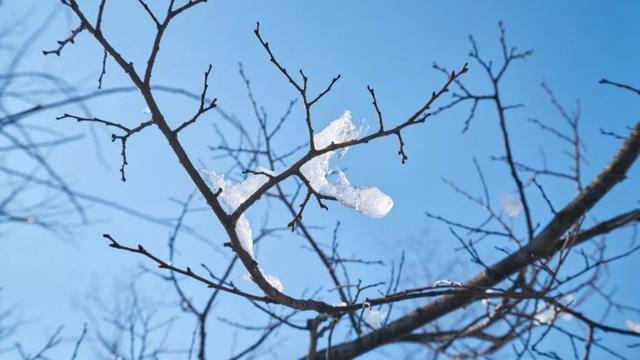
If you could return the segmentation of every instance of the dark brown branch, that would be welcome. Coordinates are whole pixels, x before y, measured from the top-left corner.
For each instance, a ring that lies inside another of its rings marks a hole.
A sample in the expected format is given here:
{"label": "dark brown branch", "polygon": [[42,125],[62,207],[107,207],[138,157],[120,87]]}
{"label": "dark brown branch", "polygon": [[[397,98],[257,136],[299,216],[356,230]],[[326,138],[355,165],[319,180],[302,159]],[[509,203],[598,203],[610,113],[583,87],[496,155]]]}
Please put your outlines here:
{"label": "dark brown branch", "polygon": [[44,50],[42,51],[43,55],[47,55],[54,54],[58,56],[60,56],[61,52],[66,45],[69,44],[73,44],[75,41],[75,37],[83,31],[85,30],[85,29],[84,25],[79,25],[79,26],[72,30],[70,35],[66,38],[64,40],[58,41],[58,48],[57,48],[53,50]]}
{"label": "dark brown branch", "polygon": [[150,17],[153,21],[158,29],[159,28],[162,26],[162,25],[158,19],[145,1],[141,0],[138,0],[138,1]]}
{"label": "dark brown branch", "polygon": [[236,288],[227,287],[215,282],[195,273],[190,267],[186,267],[186,269],[179,268],[170,263],[164,261],[147,251],[142,245],[138,245],[137,248],[130,247],[123,245],[118,242],[109,234],[103,234],[103,237],[110,241],[109,246],[113,248],[139,254],[149,258],[157,264],[159,268],[163,269],[186,276],[205,284],[209,287],[218,290],[234,294],[246,298],[250,300],[268,303],[272,302],[269,298],[244,292]]}
{"label": "dark brown branch", "polygon": [[553,214],[556,215],[557,213],[551,201],[547,195],[543,188],[534,177],[532,181],[535,185],[537,187],[546,203]]}
{"label": "dark brown branch", "polygon": [[[132,63],[126,61],[123,57],[104,37],[102,33],[94,28],[75,0],[69,0],[68,4],[81,22],[113,59],[129,76],[132,81],[141,92],[150,110],[154,122],[159,128],[168,141],[182,165],[224,227],[231,241],[232,249],[236,252],[256,283],[272,300],[299,310],[312,309],[322,311],[333,308],[327,304],[312,300],[304,300],[292,298],[280,292],[271,286],[260,271],[257,263],[241,246],[235,230],[235,224],[240,214],[277,182],[293,174],[306,161],[322,153],[357,144],[367,142],[375,138],[392,134],[384,132],[359,139],[350,144],[346,143],[330,146],[321,150],[313,151],[307,158],[303,158],[296,164],[298,168],[277,176],[272,179],[257,192],[231,215],[227,215],[221,206],[216,196],[206,184],[191,161],[161,112],[150,90],[150,81],[153,68],[163,34],[172,18],[200,1],[193,1],[173,11],[173,1],[169,7],[168,13],[154,40],[143,78],[137,73]],[[394,134],[405,127],[422,122],[427,118],[424,113],[439,96],[449,90],[445,88],[460,75],[468,70],[465,65],[459,74],[453,72],[450,79],[441,91],[434,93],[429,101],[405,123],[400,125],[392,130]],[[306,93],[307,78],[302,72],[304,87],[297,86]],[[307,123],[310,124],[309,106],[307,106]],[[305,104],[309,104],[304,97]],[[312,129],[308,130],[312,136]]]}
{"label": "dark brown branch", "polygon": [[367,90],[368,90],[371,96],[372,100],[372,105],[373,105],[377,115],[379,124],[379,129],[380,131],[384,131],[383,118],[382,114],[379,108],[377,100],[374,89],[370,86],[367,86]]}
{"label": "dark brown branch", "polygon": [[96,28],[99,32],[101,29],[102,22],[104,11],[104,9],[106,4],[106,0],[101,0],[100,3],[97,17],[96,24]]}
{"label": "dark brown branch", "polygon": [[104,51],[102,62],[101,72],[98,79],[98,89],[100,89],[102,88],[103,78],[106,73],[106,67],[107,55],[108,55],[106,51]]}
{"label": "dark brown branch", "polygon": [[640,88],[635,88],[629,85],[621,83],[608,80],[603,78],[598,82],[601,84],[612,85],[612,86],[627,90],[637,94],[640,95]]}
{"label": "dark brown branch", "polygon": [[204,76],[204,83],[200,98],[200,103],[198,111],[194,114],[192,118],[186,121],[174,130],[174,133],[177,134],[182,130],[188,126],[196,122],[200,116],[213,109],[216,107],[217,98],[214,98],[206,103],[206,99],[207,91],[209,86],[208,81],[209,76],[212,69],[212,65],[209,66]]}
{"label": "dark brown branch", "polygon": [[[513,273],[525,268],[536,260],[546,258],[554,254],[557,250],[558,243],[565,233],[598,201],[612,189],[615,185],[624,180],[627,171],[636,160],[640,152],[640,122],[638,122],[628,138],[606,167],[592,181],[588,186],[560,211],[534,239],[522,248],[470,279],[465,285],[469,287],[493,286],[501,282]],[[454,294],[441,297],[425,304],[383,327],[350,342],[346,342],[332,348],[332,359],[342,359],[351,358],[394,340],[411,332],[455,310],[467,305],[475,299],[471,296]],[[323,351],[319,351],[319,358],[323,358]]]}
{"label": "dark brown branch", "polygon": [[143,122],[134,128],[129,128],[119,123],[114,122],[97,118],[89,118],[72,115],[66,113],[61,116],[55,118],[58,120],[69,118],[74,119],[78,122],[90,122],[102,124],[108,126],[117,128],[124,131],[124,135],[120,135],[112,134],[111,139],[112,141],[120,140],[121,144],[121,158],[122,158],[120,170],[122,182],[126,181],[125,170],[125,166],[128,164],[126,150],[127,141],[131,135],[135,134],[147,127],[154,124],[153,120]]}
{"label": "dark brown branch", "polygon": [[238,217],[259,199],[262,195],[276,184],[289,177],[298,173],[300,168],[310,160],[320,155],[330,152],[349,147],[368,143],[374,140],[391,135],[399,136],[400,131],[406,128],[426,121],[427,111],[435,101],[448,91],[448,88],[453,81],[468,71],[467,63],[457,72],[453,71],[446,83],[442,86],[438,92],[434,92],[422,107],[406,120],[402,123],[390,129],[375,132],[371,134],[352,140],[339,143],[332,143],[322,149],[311,150],[305,155],[285,170],[272,177],[242,204],[234,212],[231,216],[235,219]]}
{"label": "dark brown branch", "polygon": [[302,85],[297,82],[292,78],[287,70],[278,62],[273,53],[268,42],[263,39],[260,33],[260,23],[257,22],[254,32],[260,43],[267,52],[270,58],[270,60],[285,77],[290,84],[296,89],[302,98],[305,110],[305,118],[309,139],[309,145],[310,151],[315,151],[314,136],[314,131],[312,126],[311,113],[311,109],[316,102],[317,102],[328,93],[329,93],[334,85],[341,77],[339,74],[333,78],[327,87],[317,95],[313,99],[309,100],[309,96],[307,92],[308,88],[308,78],[301,69],[299,72],[302,78]]}

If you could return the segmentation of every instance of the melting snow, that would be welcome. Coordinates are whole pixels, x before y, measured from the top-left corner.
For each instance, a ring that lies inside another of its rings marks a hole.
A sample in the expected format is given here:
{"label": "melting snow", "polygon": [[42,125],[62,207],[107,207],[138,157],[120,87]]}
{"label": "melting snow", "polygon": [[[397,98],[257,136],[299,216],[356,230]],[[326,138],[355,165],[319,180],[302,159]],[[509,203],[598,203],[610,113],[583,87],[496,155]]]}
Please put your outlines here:
{"label": "melting snow", "polygon": [[[208,172],[209,178],[215,190],[222,189],[220,197],[231,211],[233,212],[265,183],[268,181],[268,176],[261,174],[251,174],[243,181],[237,184],[225,179],[224,175],[219,175],[214,172]],[[253,238],[250,223],[243,213],[239,218],[236,224],[236,233],[243,248],[253,257]],[[258,167],[255,172],[262,172],[273,176],[272,172],[264,168]]]}
{"label": "melting snow", "polygon": [[[388,196],[375,187],[367,187],[353,186],[342,171],[338,171],[338,181],[332,184],[327,178],[329,172],[329,162],[336,151],[330,151],[314,158],[306,163],[301,168],[301,172],[309,181],[313,189],[323,195],[335,197],[341,204],[371,217],[378,218],[384,217],[393,207],[393,200]],[[334,143],[338,144],[357,139],[362,131],[352,123],[350,111],[345,111],[342,116],[332,122],[324,129],[314,136],[314,142],[317,149],[322,149]]]}
{"label": "melting snow", "polygon": [[[487,310],[491,304],[492,306],[493,304],[493,298],[489,297],[481,299],[481,303],[485,310]],[[493,289],[488,289],[484,291],[487,294],[495,294],[499,292]]]}
{"label": "melting snow", "polygon": [[240,242],[241,246],[253,257],[254,254],[253,249],[253,241],[252,230],[249,222],[244,214],[239,217],[235,227],[236,233]]}
{"label": "melting snow", "polygon": [[[573,320],[573,316],[569,313],[563,312],[560,308],[553,305],[543,302],[538,304],[537,312],[533,318],[540,324],[551,324],[557,319],[561,319],[567,321]],[[572,304],[575,300],[572,295],[566,295],[560,302],[566,305]]]}
{"label": "melting snow", "polygon": [[276,275],[270,274],[266,274],[262,273],[267,281],[272,287],[276,288],[279,292],[283,292],[283,285],[281,281]]}
{"label": "melting snow", "polygon": [[447,280],[443,279],[444,280],[439,280],[435,281],[432,285],[432,287],[462,287],[465,285],[461,282],[459,282]]}
{"label": "melting snow", "polygon": [[632,331],[636,333],[640,334],[640,323],[630,320],[626,320],[625,323],[626,326]]}
{"label": "melting snow", "polygon": [[[342,171],[338,171],[338,178],[336,182],[331,182],[326,178],[329,174],[329,161],[337,151],[330,151],[314,158],[302,165],[301,172],[308,180],[312,188],[322,195],[334,197],[343,205],[374,218],[380,218],[386,215],[393,206],[393,200],[388,196],[375,187],[353,186]],[[206,171],[215,191],[222,190],[220,197],[232,213],[263,185],[270,179],[266,174],[275,175],[266,168],[257,167],[255,172],[261,172],[265,174],[252,174],[240,183],[235,183],[212,171]],[[324,129],[314,136],[314,142],[317,149],[322,149],[334,143],[338,144],[357,139],[364,131],[362,127],[358,128],[352,123],[350,111],[345,111],[342,116],[332,122]],[[235,230],[242,247],[253,257],[253,238],[250,223],[243,213],[238,219]],[[365,316],[367,322],[373,327],[379,327],[386,313],[381,311],[370,310]],[[283,287],[279,278],[275,275],[262,273],[267,281],[275,288],[282,292]],[[340,156],[344,155],[347,149],[340,149]]]}
{"label": "melting snow", "polygon": [[[214,187],[214,191],[221,189],[223,190],[220,196],[231,211],[234,211],[245,201],[263,185],[268,181],[268,176],[261,174],[251,174],[243,181],[237,184],[225,179],[224,175],[219,175],[214,172],[208,172],[209,178]],[[272,175],[274,175],[274,173],[262,167],[258,167],[254,171]]]}
{"label": "melting snow", "polygon": [[381,327],[383,322],[386,318],[387,312],[386,310],[375,310],[371,309],[367,311],[366,311],[364,315],[363,316],[363,320],[370,326],[375,329],[377,329]]}
{"label": "melting snow", "polygon": [[[269,284],[280,292],[282,292],[284,288],[282,283],[280,279],[275,275],[266,273],[265,274],[261,268],[258,270],[261,272],[265,279]],[[253,281],[252,277],[249,273],[245,273],[240,277],[248,281]]]}

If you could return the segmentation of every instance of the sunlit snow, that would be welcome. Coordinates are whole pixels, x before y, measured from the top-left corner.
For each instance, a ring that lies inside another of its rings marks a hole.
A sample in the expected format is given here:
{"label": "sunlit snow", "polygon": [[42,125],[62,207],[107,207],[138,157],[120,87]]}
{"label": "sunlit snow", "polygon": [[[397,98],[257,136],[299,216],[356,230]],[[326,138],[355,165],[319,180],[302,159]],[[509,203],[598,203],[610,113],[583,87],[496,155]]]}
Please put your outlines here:
{"label": "sunlit snow", "polygon": [[[222,188],[221,198],[230,211],[234,211],[264,184],[268,179],[267,175],[259,174],[251,174],[243,181],[237,184],[229,180],[225,179],[224,175],[219,175],[211,171],[207,173],[215,191]],[[243,213],[239,218],[236,224],[236,233],[243,248],[253,257],[253,238],[250,223]],[[258,167],[255,172],[263,172],[266,174],[272,174],[269,170]]]}
{"label": "sunlit snow", "polygon": [[443,279],[435,281],[432,285],[432,287],[462,287],[464,283],[460,282],[452,281],[444,279]]}
{"label": "sunlit snow", "polygon": [[[261,272],[265,279],[269,284],[280,292],[282,292],[284,288],[282,283],[281,281],[276,275],[272,274],[264,273],[260,267],[259,270]],[[248,281],[253,281],[252,277],[249,273],[245,273],[240,277]]]}
{"label": "sunlit snow", "polygon": [[626,320],[625,323],[626,326],[632,331],[636,333],[640,334],[640,323],[630,320]]}
{"label": "sunlit snow", "polygon": [[[310,160],[301,166],[300,171],[315,191],[323,195],[336,198],[341,204],[371,217],[380,218],[386,215],[393,206],[393,200],[376,187],[353,186],[342,171],[337,171],[338,179],[334,182],[330,182],[327,178],[330,172],[329,163],[336,151],[329,151]],[[212,171],[205,171],[211,182],[214,191],[222,190],[220,198],[232,213],[250,197],[275,174],[267,169],[259,167],[255,169],[256,174],[250,174],[246,179],[239,183],[227,180],[223,174],[218,174]],[[345,111],[342,116],[332,122],[324,129],[314,136],[315,148],[319,150],[331,145],[358,139],[363,130],[352,123],[350,111]],[[253,238],[251,226],[246,216],[242,214],[238,219],[235,230],[242,247],[253,257]],[[279,278],[275,275],[262,273],[267,281],[275,288],[281,291],[283,287]],[[381,313],[372,310],[367,313],[373,324],[377,324],[376,314]],[[342,156],[346,151],[348,147],[340,150]]]}
{"label": "sunlit snow", "polygon": [[[341,204],[371,217],[380,218],[386,215],[393,206],[393,200],[388,196],[375,187],[369,187],[353,186],[342,171],[338,171],[338,179],[334,184],[327,179],[330,172],[328,163],[336,151],[330,151],[314,158],[306,163],[301,168],[301,172],[308,180],[314,190],[323,195],[335,197]],[[345,111],[342,116],[332,122],[324,129],[314,136],[315,147],[320,150],[334,143],[338,144],[357,139],[362,131],[352,123],[350,111]]]}

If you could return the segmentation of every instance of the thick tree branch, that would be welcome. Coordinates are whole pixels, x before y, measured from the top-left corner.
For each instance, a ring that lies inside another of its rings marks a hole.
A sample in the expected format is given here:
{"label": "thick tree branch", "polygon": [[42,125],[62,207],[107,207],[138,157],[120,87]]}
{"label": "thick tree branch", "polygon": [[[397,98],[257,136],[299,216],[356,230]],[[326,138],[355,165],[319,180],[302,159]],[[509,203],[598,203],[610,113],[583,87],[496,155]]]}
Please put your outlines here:
{"label": "thick tree branch", "polygon": [[[528,266],[538,259],[542,259],[553,255],[558,250],[558,242],[571,227],[590,210],[592,206],[610,191],[615,185],[624,180],[627,172],[640,153],[640,122],[638,122],[627,139],[618,152],[591,183],[559,212],[533,240],[517,251],[478,274],[464,284],[468,287],[492,287],[503,281],[512,274]],[[478,298],[472,296],[454,294],[441,297],[425,304],[383,327],[356,339],[333,347],[330,351],[332,359],[346,359],[355,357],[403,336],[455,310],[463,307]],[[620,219],[612,219],[608,224],[590,232],[594,235],[609,228]],[[316,359],[324,359],[325,351],[320,350]],[[637,220],[637,212],[630,217]],[[622,218],[629,219],[624,214]]]}

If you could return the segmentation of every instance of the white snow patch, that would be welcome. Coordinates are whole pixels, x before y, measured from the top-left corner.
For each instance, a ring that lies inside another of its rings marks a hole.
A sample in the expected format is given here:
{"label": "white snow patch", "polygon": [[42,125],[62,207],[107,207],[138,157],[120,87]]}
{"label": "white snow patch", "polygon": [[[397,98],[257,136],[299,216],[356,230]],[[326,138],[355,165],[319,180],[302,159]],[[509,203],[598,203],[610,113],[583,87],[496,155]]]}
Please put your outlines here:
{"label": "white snow patch", "polygon": [[[481,303],[485,310],[486,310],[490,307],[488,306],[494,305],[494,302],[492,300],[495,298],[489,297],[481,299]],[[494,294],[499,293],[499,292],[493,289],[489,289],[485,290],[486,295],[487,294]]]}
{"label": "white snow patch", "polygon": [[[308,180],[312,188],[317,192],[323,195],[335,197],[341,204],[374,218],[380,218],[386,215],[393,206],[393,200],[387,195],[375,187],[353,186],[342,171],[338,171],[338,180],[334,184],[327,179],[329,172],[329,162],[336,151],[331,151],[311,159],[301,166],[300,171]],[[273,172],[267,169],[259,167],[254,171],[261,174],[250,174],[246,179],[239,183],[228,180],[224,176],[211,171],[204,170],[212,184],[212,190],[216,192],[221,189],[220,197],[228,209],[233,212],[269,180],[269,176],[276,176]],[[342,143],[357,139],[364,131],[362,125],[359,129],[351,121],[351,113],[347,109],[342,116],[332,122],[324,129],[313,137],[316,149],[322,149],[334,143]],[[243,213],[238,219],[235,230],[242,247],[253,257],[253,239],[251,225]],[[264,273],[260,270],[267,281],[275,288],[282,292],[283,284],[277,276]],[[377,324],[375,318],[384,312],[370,310],[367,314],[373,324]],[[344,155],[347,149],[340,149],[340,156]],[[248,273],[242,276],[248,280],[252,280]]]}
{"label": "white snow patch", "polygon": [[283,290],[283,285],[281,281],[276,275],[263,273],[263,275],[269,284],[280,292],[284,291]]}
{"label": "white snow patch", "polygon": [[626,326],[632,331],[636,333],[640,334],[640,323],[630,320],[626,320],[625,323]]}
{"label": "white snow patch", "polygon": [[[384,217],[393,207],[393,200],[388,196],[375,187],[367,187],[353,186],[342,171],[338,171],[338,182],[332,183],[326,178],[329,174],[329,162],[336,151],[330,151],[314,158],[305,163],[301,168],[302,174],[308,179],[311,186],[314,190],[323,195],[335,197],[343,206],[348,207],[371,217],[378,218]],[[332,122],[324,129],[314,136],[315,147],[320,150],[334,143],[337,144],[355,140],[362,134],[362,129],[357,128],[351,121],[351,112],[347,110],[342,116]],[[348,149],[344,148],[341,156]]]}
{"label": "white snow patch", "polygon": [[[263,174],[250,174],[246,179],[239,183],[235,183],[229,180],[225,179],[224,175],[219,175],[212,171],[206,171],[207,174],[213,186],[213,192],[223,189],[220,197],[228,208],[233,212],[263,185],[268,181],[268,176]],[[238,219],[236,226],[236,233],[243,248],[253,257],[253,243],[252,230],[249,221],[243,213]],[[264,173],[270,175],[274,174],[267,169],[258,166],[255,171]]]}
{"label": "white snow patch", "polygon": [[514,218],[520,214],[523,211],[524,207],[521,201],[510,193],[501,193],[500,196],[500,202],[504,211],[509,217]]}
{"label": "white snow patch", "polygon": [[219,175],[212,171],[207,172],[207,173],[215,191],[222,189],[220,196],[231,211],[234,211],[245,201],[263,185],[269,180],[268,176],[264,174],[273,175],[275,174],[267,169],[260,167],[256,167],[255,172],[265,173],[263,174],[251,174],[244,180],[238,184],[225,179],[224,175]]}
{"label": "white snow patch", "polygon": [[[213,186],[213,191],[216,192],[221,189],[220,197],[232,213],[261,187],[267,182],[270,176],[275,174],[266,168],[258,167],[254,171],[262,174],[250,174],[246,179],[239,183],[235,183],[229,180],[225,179],[224,175],[219,175],[212,171],[206,172]],[[235,230],[242,248],[254,257],[253,240],[251,225],[244,213],[237,219]],[[265,273],[260,269],[267,282],[279,291],[283,292],[283,285],[280,279],[276,275]],[[247,280],[252,280],[250,275],[247,273],[241,276]]]}
{"label": "white snow patch", "polygon": [[382,325],[385,319],[387,314],[387,310],[378,310],[369,309],[363,316],[363,320],[370,326],[375,329],[379,329]]}
{"label": "white snow patch", "polygon": [[[260,267],[259,270],[269,284],[280,292],[282,292],[284,288],[282,283],[278,276],[277,276],[273,274],[265,273]],[[247,272],[239,276],[244,280],[253,282],[252,276]]]}
{"label": "white snow patch", "polygon": [[243,213],[238,219],[236,223],[235,229],[240,243],[243,248],[253,257],[254,256],[253,241],[252,230],[249,221]]}
{"label": "white snow patch", "polygon": [[[556,319],[560,319],[565,321],[569,321],[573,319],[573,316],[569,313],[563,312],[560,308],[546,302],[538,303],[537,311],[534,317],[535,321],[539,324],[552,324]],[[572,295],[566,295],[560,302],[566,305],[572,304],[575,300]]]}
{"label": "white snow patch", "polygon": [[460,282],[452,281],[444,279],[441,280],[438,280],[433,283],[432,286],[433,287],[462,287],[464,283]]}

